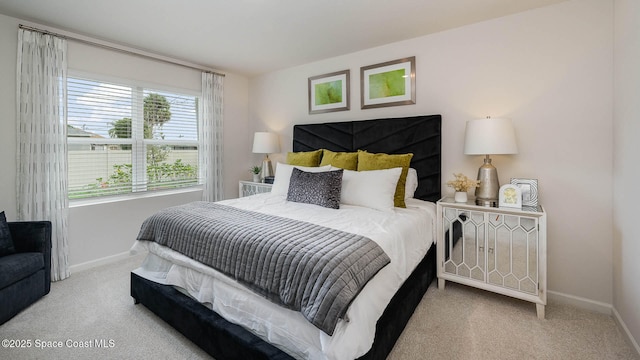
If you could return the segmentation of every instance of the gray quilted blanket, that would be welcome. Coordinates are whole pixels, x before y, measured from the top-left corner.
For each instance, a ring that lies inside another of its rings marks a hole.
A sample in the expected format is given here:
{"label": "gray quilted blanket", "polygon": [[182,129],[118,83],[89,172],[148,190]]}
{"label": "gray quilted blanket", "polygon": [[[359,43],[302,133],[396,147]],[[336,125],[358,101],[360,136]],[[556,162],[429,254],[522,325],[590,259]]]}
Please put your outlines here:
{"label": "gray quilted blanket", "polygon": [[210,202],[196,202],[165,209],[144,220],[137,240],[154,241],[212,267],[237,280],[261,295],[285,307],[299,311],[313,324],[331,336],[339,318],[343,317],[349,305],[369,280],[390,261],[385,252],[373,241],[365,237],[301,221],[249,211]]}

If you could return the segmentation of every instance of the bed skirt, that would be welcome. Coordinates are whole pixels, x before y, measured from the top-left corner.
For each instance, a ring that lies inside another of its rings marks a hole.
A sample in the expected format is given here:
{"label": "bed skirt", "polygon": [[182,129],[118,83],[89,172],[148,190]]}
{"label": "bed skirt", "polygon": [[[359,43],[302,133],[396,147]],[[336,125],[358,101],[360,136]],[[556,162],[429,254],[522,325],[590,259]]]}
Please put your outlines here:
{"label": "bed skirt", "polygon": [[[276,360],[293,359],[287,353],[264,341],[242,327],[229,322],[213,311],[170,286],[158,284],[131,273],[131,294],[136,304],[141,303],[158,316],[217,360],[232,359],[271,359]],[[426,291],[436,275],[436,248],[434,244],[420,263],[394,296],[377,322],[375,339],[372,348],[359,359],[385,359],[390,352]]]}

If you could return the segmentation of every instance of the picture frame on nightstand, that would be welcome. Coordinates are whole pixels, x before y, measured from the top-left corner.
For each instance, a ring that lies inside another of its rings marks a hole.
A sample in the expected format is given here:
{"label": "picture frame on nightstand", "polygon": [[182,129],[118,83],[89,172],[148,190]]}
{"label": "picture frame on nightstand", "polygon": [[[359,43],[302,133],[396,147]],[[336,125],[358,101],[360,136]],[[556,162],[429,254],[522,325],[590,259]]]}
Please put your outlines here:
{"label": "picture frame on nightstand", "polygon": [[510,184],[506,184],[501,186],[499,192],[499,208],[511,208],[522,209],[522,190],[516,185]]}
{"label": "picture frame on nightstand", "polygon": [[537,179],[511,178],[510,183],[517,186],[521,189],[522,195],[522,206],[529,207],[534,207],[534,208],[538,206],[538,183]]}

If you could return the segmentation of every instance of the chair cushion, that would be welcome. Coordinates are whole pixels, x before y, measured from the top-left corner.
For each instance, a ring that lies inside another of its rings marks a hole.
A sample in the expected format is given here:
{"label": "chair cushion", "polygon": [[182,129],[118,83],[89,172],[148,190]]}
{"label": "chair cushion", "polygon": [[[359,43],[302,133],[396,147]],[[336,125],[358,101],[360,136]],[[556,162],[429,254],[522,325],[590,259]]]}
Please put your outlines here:
{"label": "chair cushion", "polygon": [[0,258],[0,289],[4,288],[31,275],[39,270],[44,268],[44,261],[43,254],[39,252],[30,252],[26,253],[18,253],[6,256]]}
{"label": "chair cushion", "polygon": [[14,246],[9,227],[7,223],[6,218],[4,211],[0,212],[0,257],[3,256],[15,253],[15,249]]}

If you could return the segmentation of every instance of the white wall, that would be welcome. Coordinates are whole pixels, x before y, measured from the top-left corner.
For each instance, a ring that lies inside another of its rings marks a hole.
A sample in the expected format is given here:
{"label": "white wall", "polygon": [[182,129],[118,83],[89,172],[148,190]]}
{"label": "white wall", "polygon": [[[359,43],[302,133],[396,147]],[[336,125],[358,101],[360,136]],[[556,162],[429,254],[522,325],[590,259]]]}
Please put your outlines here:
{"label": "white wall", "polygon": [[[145,217],[162,208],[201,199],[201,190],[177,194],[151,197],[96,205],[71,206],[69,216],[69,227],[70,265],[75,266],[126,252],[131,246]],[[15,92],[17,39],[18,19],[0,15],[0,94],[0,169],[0,210],[5,210],[9,221],[16,219],[15,177],[16,173],[16,103]],[[199,71],[113,52],[69,41],[69,69],[122,78],[129,78],[152,84],[166,85],[199,92],[201,84]],[[224,161],[225,165],[224,178],[226,198],[237,197],[237,180],[246,176],[247,165],[237,161],[237,154],[250,152],[250,144],[245,134],[248,121],[248,78],[234,74],[227,74],[225,78],[224,125]]]}
{"label": "white wall", "polygon": [[[610,1],[582,0],[567,2],[456,29],[267,74],[250,80],[250,121],[253,130],[269,129],[280,133],[284,151],[291,151],[292,124],[442,113],[443,119],[443,184],[456,172],[462,171],[473,178],[482,162],[481,157],[462,155],[464,125],[467,120],[487,116],[512,118],[516,128],[520,153],[514,156],[494,156],[502,183],[514,177],[539,179],[540,200],[548,212],[548,283],[551,290],[607,304],[612,304],[612,164],[612,97],[613,7]],[[413,105],[364,110],[360,110],[359,67],[416,55],[417,79],[417,103]],[[308,77],[346,69],[351,69],[351,111],[308,115],[307,90]],[[443,187],[444,194],[451,190]]]}
{"label": "white wall", "polygon": [[620,317],[624,322],[629,332],[635,339],[635,347],[640,352],[638,344],[640,340],[640,282],[637,277],[640,272],[640,229],[636,224],[637,220],[635,214],[637,206],[640,202],[640,194],[637,189],[638,179],[640,179],[640,166],[638,159],[640,132],[640,102],[638,98],[640,91],[640,3],[636,0],[615,0],[615,29],[614,126],[614,145],[613,160],[614,166],[613,221],[614,231],[613,254],[614,265],[613,278],[613,304]]}

